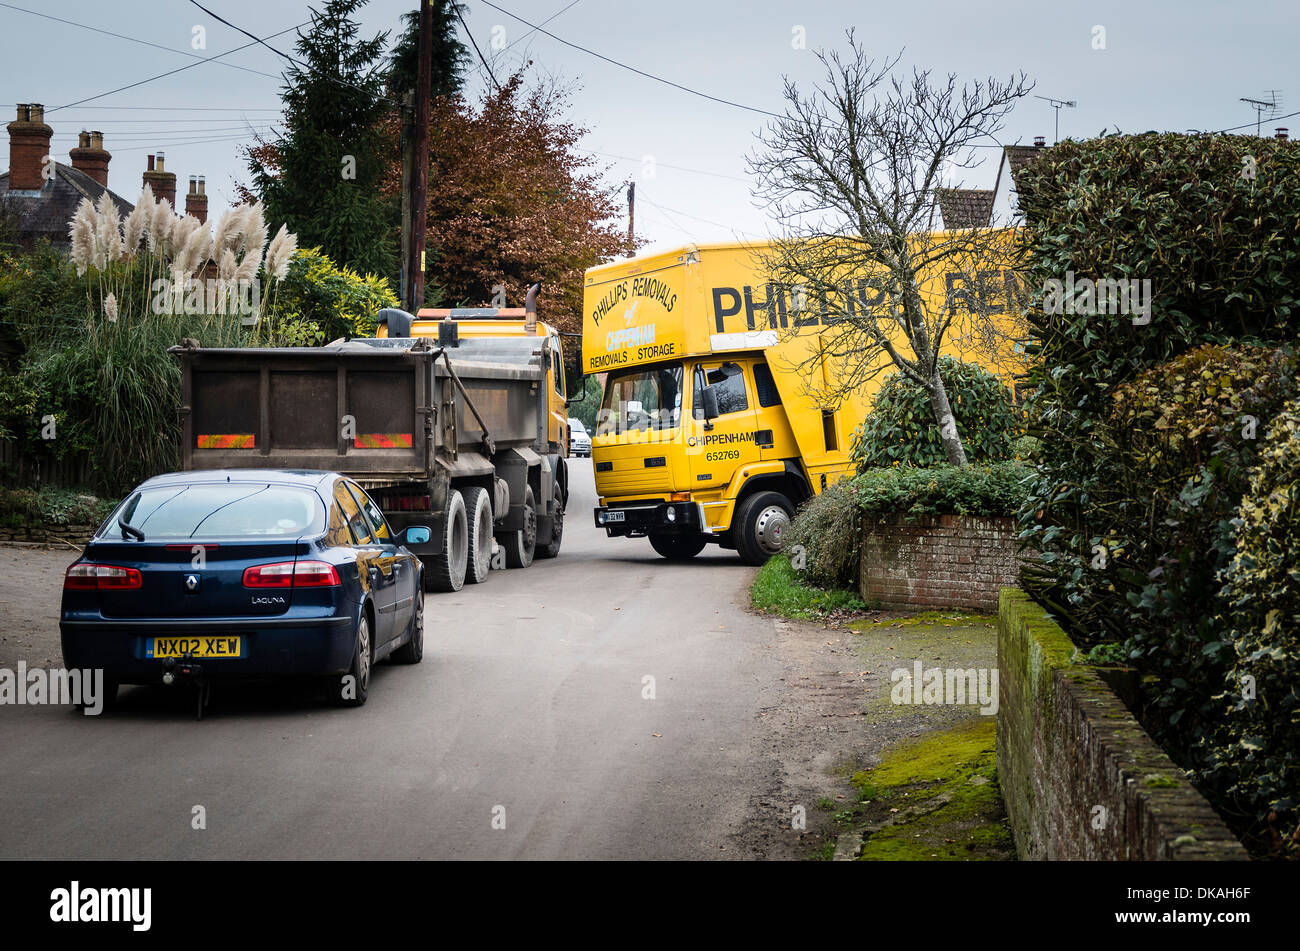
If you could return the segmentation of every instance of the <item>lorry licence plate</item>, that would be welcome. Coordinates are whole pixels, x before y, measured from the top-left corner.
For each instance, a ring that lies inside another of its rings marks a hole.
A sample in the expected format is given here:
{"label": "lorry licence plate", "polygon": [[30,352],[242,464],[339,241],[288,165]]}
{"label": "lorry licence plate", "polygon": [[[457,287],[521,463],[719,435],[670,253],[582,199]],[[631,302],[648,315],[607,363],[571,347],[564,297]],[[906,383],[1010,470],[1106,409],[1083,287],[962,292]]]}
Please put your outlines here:
{"label": "lorry licence plate", "polygon": [[626,513],[621,511],[615,511],[611,510],[606,512],[606,522],[624,522]]}

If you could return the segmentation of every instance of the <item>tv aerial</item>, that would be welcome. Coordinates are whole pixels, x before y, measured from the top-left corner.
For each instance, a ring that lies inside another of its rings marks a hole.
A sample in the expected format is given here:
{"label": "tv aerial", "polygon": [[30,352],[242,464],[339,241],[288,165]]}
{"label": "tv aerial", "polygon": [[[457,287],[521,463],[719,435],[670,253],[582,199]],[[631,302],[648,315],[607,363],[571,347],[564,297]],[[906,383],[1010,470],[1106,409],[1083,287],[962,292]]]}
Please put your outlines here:
{"label": "tv aerial", "polygon": [[1272,118],[1280,113],[1282,105],[1280,90],[1268,90],[1261,99],[1242,97],[1238,100],[1250,104],[1257,114],[1257,136],[1261,134],[1262,118]]}
{"label": "tv aerial", "polygon": [[1054,144],[1059,143],[1059,121],[1060,111],[1062,107],[1068,107],[1072,108],[1077,107],[1077,101],[1065,101],[1039,95],[1035,95],[1035,97],[1048,102],[1056,110],[1055,129]]}

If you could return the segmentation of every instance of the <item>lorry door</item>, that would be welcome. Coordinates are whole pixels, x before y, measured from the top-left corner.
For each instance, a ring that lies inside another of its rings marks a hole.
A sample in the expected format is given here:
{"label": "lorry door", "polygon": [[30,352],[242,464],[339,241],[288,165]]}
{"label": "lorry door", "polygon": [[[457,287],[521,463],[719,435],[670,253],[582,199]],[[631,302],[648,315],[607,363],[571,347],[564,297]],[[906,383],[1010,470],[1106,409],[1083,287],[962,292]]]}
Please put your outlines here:
{"label": "lorry door", "polygon": [[[691,490],[698,491],[724,488],[730,483],[735,472],[746,465],[760,460],[760,449],[756,440],[758,416],[755,410],[756,400],[742,362],[715,359],[695,363],[692,367],[692,427],[687,439],[687,449],[691,464]],[[716,386],[720,415],[712,421],[712,428],[707,430],[702,405],[702,392],[705,385]]]}
{"label": "lorry door", "polygon": [[375,622],[372,640],[375,646],[383,645],[395,635],[393,615],[396,598],[396,576],[393,570],[395,551],[386,552],[382,541],[378,539],[358,501],[361,489],[341,480],[335,484],[335,497],[347,521],[355,542],[358,570],[363,585],[369,590],[375,609]]}
{"label": "lorry door", "polygon": [[756,440],[762,461],[798,459],[799,452],[787,414],[773,376],[766,360],[755,359],[752,368],[757,406],[757,421]]}

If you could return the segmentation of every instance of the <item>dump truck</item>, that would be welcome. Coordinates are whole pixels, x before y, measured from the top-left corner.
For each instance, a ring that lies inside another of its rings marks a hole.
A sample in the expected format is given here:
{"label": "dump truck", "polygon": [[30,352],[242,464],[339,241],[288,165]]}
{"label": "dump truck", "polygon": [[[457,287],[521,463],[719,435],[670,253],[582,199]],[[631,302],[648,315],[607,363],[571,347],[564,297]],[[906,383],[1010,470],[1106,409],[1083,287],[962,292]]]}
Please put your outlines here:
{"label": "dump truck", "polygon": [[378,313],[379,335],[374,338],[341,340],[321,347],[208,349],[189,341],[170,350],[182,363],[183,468],[276,468],[338,471],[360,482],[374,498],[396,533],[413,524],[428,525],[432,536],[426,544],[406,546],[422,559],[426,590],[451,591],[486,580],[492,568],[526,568],[535,558],[558,556],[568,495],[567,421],[561,336],[536,318],[534,284],[524,308],[474,308],[422,311],[417,316],[391,307]]}
{"label": "dump truck", "polygon": [[[610,537],[646,537],[657,554],[676,561],[695,557],[709,542],[737,551],[745,562],[759,565],[779,550],[796,507],[855,469],[850,457],[853,433],[866,415],[883,373],[868,379],[834,403],[820,394],[834,391],[843,365],[827,332],[835,315],[795,299],[796,291],[771,280],[761,270],[762,246],[709,243],[597,266],[584,274],[583,372],[604,375],[604,395],[591,441],[597,491],[594,523]],[[1009,382],[1021,363],[1012,346],[990,357],[958,322],[943,352],[982,363]],[[1019,293],[1012,271],[984,272],[979,276],[1001,296]],[[845,284],[859,307],[879,304],[869,281],[853,276]],[[966,293],[959,275],[939,273],[937,293]],[[888,357],[881,353],[878,368],[887,370]]]}

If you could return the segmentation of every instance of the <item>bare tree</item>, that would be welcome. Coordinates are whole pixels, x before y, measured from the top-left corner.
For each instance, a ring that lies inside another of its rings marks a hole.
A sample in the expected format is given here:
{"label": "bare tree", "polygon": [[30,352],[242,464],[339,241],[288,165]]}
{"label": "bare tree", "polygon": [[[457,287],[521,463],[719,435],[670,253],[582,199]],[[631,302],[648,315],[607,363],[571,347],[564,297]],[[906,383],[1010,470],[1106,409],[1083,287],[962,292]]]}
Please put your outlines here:
{"label": "bare tree", "polygon": [[[926,389],[949,463],[962,466],[968,462],[937,362],[946,337],[958,331],[978,348],[996,349],[996,337],[1005,334],[1006,314],[1014,309],[1011,290],[996,287],[1013,252],[1008,232],[983,226],[930,230],[937,192],[961,185],[952,176],[978,163],[977,146],[993,145],[1007,113],[1033,86],[1022,73],[1002,82],[992,78],[959,87],[955,74],[938,81],[929,71],[913,70],[910,78],[894,74],[902,54],[877,64],[848,31],[848,54],[818,52],[826,79],[805,96],[787,79],[785,86],[786,112],[759,134],[760,149],[748,161],[756,180],[755,195],[779,221],[781,236],[755,254],[773,281],[791,289],[794,312],[818,310],[819,316],[796,317],[791,328],[821,323],[821,342],[801,367],[817,383],[821,400],[835,404],[890,365]],[[814,368],[840,367],[834,379]]]}

